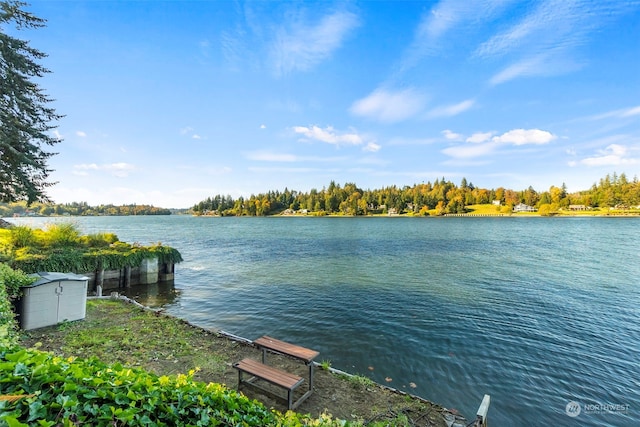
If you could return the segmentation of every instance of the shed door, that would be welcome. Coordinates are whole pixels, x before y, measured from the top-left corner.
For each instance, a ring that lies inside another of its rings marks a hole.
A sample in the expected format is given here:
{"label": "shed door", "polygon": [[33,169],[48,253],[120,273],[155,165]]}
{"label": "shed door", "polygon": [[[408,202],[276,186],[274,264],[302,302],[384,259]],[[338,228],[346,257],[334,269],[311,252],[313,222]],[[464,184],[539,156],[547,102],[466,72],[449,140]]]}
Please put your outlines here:
{"label": "shed door", "polygon": [[86,310],[85,301],[87,289],[86,287],[86,283],[64,281],[59,283],[59,285],[56,289],[56,294],[58,295],[57,316],[57,322],[77,320],[84,318]]}
{"label": "shed door", "polygon": [[54,294],[57,284],[48,284],[32,288],[25,288],[24,293],[22,319],[22,327],[25,329],[32,329],[55,324],[57,320],[58,306],[58,299]]}

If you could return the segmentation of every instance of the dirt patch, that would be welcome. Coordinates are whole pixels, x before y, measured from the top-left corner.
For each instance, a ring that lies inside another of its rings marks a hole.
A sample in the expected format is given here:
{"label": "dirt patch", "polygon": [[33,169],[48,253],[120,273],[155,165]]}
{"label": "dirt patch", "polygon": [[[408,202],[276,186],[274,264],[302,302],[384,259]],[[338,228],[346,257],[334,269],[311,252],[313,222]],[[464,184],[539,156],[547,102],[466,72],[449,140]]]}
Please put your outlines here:
{"label": "dirt patch", "polygon": [[[22,344],[26,347],[35,347],[64,356],[88,357],[95,356],[107,363],[115,363],[142,368],[160,375],[184,373],[199,367],[195,377],[198,381],[221,383],[230,388],[237,388],[238,372],[232,367],[233,363],[247,357],[260,360],[262,352],[250,343],[213,331],[191,325],[179,319],[141,308],[122,300],[88,300],[86,318],[81,321],[66,323],[23,333]],[[440,406],[408,394],[379,385],[364,377],[347,375],[322,366],[316,366],[314,372],[314,393],[297,408],[297,412],[310,414],[315,417],[325,412],[341,419],[369,422],[386,421],[393,425],[438,426],[463,426],[467,424],[460,416]],[[283,356],[269,354],[268,363],[308,379],[308,369],[304,364]],[[284,401],[247,386],[240,388],[244,394],[280,411],[287,410]],[[283,398],[285,392],[275,389]],[[300,388],[305,391],[306,383]]]}

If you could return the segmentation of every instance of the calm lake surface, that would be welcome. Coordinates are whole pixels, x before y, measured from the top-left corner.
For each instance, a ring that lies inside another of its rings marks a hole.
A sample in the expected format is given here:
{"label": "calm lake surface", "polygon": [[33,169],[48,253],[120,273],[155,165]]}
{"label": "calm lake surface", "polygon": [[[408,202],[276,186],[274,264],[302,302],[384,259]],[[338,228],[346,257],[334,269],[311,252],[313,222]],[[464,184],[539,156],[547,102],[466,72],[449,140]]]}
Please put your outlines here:
{"label": "calm lake surface", "polygon": [[[367,376],[379,382],[456,409],[471,422],[485,393],[492,395],[488,421],[494,426],[554,425],[581,426],[627,426],[640,424],[640,284],[640,218],[279,218],[205,218],[170,216],[166,217],[104,217],[70,218],[86,233],[113,232],[123,241],[147,244],[159,241],[179,249],[186,261],[176,266],[175,292],[163,285],[133,291],[143,303],[166,306],[168,312],[202,326],[216,328],[251,339],[267,334],[321,351],[319,361],[329,360],[334,368]],[[35,226],[64,219],[9,219],[13,222]],[[572,401],[580,404],[580,415],[567,416],[567,405]]]}

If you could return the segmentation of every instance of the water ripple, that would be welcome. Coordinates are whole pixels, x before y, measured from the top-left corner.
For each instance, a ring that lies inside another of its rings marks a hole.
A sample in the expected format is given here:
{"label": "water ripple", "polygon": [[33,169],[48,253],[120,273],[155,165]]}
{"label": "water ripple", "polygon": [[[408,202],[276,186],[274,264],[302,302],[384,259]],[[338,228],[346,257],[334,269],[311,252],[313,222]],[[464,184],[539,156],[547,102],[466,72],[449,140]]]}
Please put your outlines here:
{"label": "water ripple", "polygon": [[[377,381],[434,400],[472,419],[484,393],[491,394],[492,402],[489,414],[492,425],[561,425],[606,426],[640,425],[640,363],[640,326],[637,322],[640,304],[640,220],[636,218],[412,218],[242,218],[82,218],[78,220],[87,232],[110,231],[126,241],[153,242],[160,240],[181,250],[186,261],[177,268],[176,286],[181,292],[167,310],[198,324],[221,329],[252,339],[266,333],[320,350],[322,360],[331,360],[334,367],[368,376]],[[627,413],[587,413],[598,404],[630,405]],[[584,412],[575,419],[566,415],[566,406],[571,400],[581,404]]]}

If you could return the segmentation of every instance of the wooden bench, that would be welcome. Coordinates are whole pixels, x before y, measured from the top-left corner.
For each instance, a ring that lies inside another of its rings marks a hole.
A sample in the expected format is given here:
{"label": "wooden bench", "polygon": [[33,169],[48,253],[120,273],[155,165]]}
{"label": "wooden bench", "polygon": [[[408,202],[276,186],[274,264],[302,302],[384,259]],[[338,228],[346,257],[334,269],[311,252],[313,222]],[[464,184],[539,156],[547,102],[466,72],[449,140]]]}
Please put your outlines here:
{"label": "wooden bench", "polygon": [[[266,392],[272,394],[270,390],[254,383],[258,379],[262,379],[274,385],[284,388],[287,392],[287,408],[291,410],[298,406],[303,399],[293,402],[293,391],[304,382],[303,378],[298,376],[264,364],[255,360],[246,358],[232,365],[238,370],[238,389],[243,384],[249,384]],[[243,372],[253,376],[247,380],[243,379]]]}
{"label": "wooden bench", "polygon": [[[293,410],[313,393],[313,373],[314,365],[313,360],[320,354],[316,351],[292,344],[267,336],[264,336],[254,341],[255,345],[262,350],[262,363],[251,359],[245,359],[233,365],[239,371],[238,388],[243,384],[250,384],[270,394],[274,394],[269,390],[255,384],[256,380],[261,379],[287,390],[287,397],[288,409]],[[305,363],[309,368],[309,389],[300,397],[294,403],[293,398],[293,391],[304,382],[304,378],[266,365],[266,357],[267,351],[278,353],[292,357]],[[243,380],[243,372],[253,376],[247,380]]]}
{"label": "wooden bench", "polygon": [[268,350],[293,357],[302,361],[306,364],[310,364],[319,354],[319,352],[296,345],[285,342],[266,335],[255,340],[253,343],[263,350],[263,363],[265,363],[266,355],[266,351]]}
{"label": "wooden bench", "polygon": [[283,341],[265,335],[255,340],[253,343],[262,349],[262,363],[266,365],[266,359],[267,351],[285,355],[296,359],[303,362],[309,369],[309,387],[305,394],[298,399],[294,405],[297,406],[310,396],[313,392],[313,383],[314,359],[319,355],[318,351],[313,350]]}

